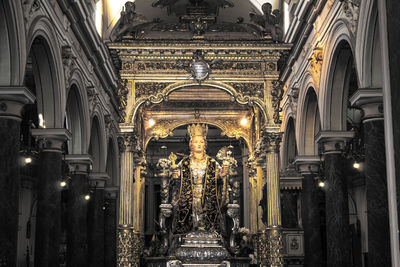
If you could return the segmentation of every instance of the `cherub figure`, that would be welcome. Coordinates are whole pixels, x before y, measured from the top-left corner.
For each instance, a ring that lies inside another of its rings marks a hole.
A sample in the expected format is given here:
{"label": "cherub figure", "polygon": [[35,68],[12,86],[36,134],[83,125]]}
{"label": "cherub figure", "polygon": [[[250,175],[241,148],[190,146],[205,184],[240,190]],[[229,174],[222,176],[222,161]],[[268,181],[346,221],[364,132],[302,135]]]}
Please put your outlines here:
{"label": "cherub figure", "polygon": [[120,19],[119,19],[111,33],[110,38],[112,42],[117,41],[121,39],[123,34],[129,32],[134,31],[134,28],[139,25],[147,22],[147,19],[143,16],[135,12],[136,7],[134,2],[130,1],[129,1],[127,2],[126,2],[124,7],[120,14]]}
{"label": "cherub figure", "polygon": [[272,11],[272,5],[269,3],[264,3],[262,6],[263,15],[257,15],[255,11],[249,13],[250,19],[261,32],[262,35],[265,36],[270,34],[274,41],[281,41],[283,37],[283,32],[280,25],[281,17],[280,10],[276,9]]}

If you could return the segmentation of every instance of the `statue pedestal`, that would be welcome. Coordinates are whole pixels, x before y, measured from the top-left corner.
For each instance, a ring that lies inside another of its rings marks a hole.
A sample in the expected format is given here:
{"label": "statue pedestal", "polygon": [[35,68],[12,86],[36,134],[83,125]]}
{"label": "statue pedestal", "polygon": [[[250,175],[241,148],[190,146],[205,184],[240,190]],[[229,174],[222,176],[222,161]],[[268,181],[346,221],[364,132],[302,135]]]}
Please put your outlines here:
{"label": "statue pedestal", "polygon": [[218,234],[199,230],[200,231],[189,232],[183,239],[183,244],[179,247],[177,249],[174,256],[176,257],[177,261],[166,266],[189,266],[187,267],[196,266],[208,266],[213,267],[222,266],[226,267],[230,266],[228,260],[230,256],[228,251],[222,246],[220,237]]}

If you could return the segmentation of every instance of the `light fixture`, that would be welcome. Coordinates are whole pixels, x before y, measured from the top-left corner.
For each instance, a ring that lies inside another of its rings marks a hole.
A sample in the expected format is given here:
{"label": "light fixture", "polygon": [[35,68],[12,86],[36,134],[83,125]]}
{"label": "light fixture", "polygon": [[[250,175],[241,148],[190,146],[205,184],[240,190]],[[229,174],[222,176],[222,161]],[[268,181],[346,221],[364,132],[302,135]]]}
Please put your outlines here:
{"label": "light fixture", "polygon": [[67,182],[63,180],[63,181],[60,182],[60,186],[63,188],[65,188],[67,186]]}
{"label": "light fixture", "polygon": [[88,201],[89,199],[90,201],[91,196],[90,198],[90,194],[86,194],[84,197],[84,199]]}
{"label": "light fixture", "polygon": [[353,168],[358,169],[360,168],[360,164],[358,162],[354,162],[353,167]]}
{"label": "light fixture", "polygon": [[243,126],[247,126],[249,121],[248,120],[246,117],[243,117],[240,122],[241,125]]}
{"label": "light fixture", "polygon": [[28,164],[32,163],[32,159],[29,155],[28,157],[25,157],[24,161],[27,165]]}
{"label": "light fixture", "polygon": [[44,119],[43,114],[40,113],[38,116],[39,120],[39,127],[42,128],[46,128],[45,124],[45,120]]}
{"label": "light fixture", "polygon": [[320,188],[324,188],[325,186],[325,182],[323,181],[319,181],[318,185]]}
{"label": "light fixture", "polygon": [[151,127],[155,125],[155,120],[151,118],[151,119],[148,120],[148,126]]}

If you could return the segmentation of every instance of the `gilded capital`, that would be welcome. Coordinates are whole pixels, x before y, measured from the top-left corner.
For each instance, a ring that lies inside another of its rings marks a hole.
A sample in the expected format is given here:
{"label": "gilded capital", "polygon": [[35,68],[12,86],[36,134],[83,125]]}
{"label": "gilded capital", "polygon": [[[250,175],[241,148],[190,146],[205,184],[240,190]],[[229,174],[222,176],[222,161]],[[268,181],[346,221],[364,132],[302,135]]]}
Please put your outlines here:
{"label": "gilded capital", "polygon": [[138,144],[137,136],[130,132],[131,133],[123,133],[118,136],[118,142],[120,153],[129,151],[133,152],[136,148]]}
{"label": "gilded capital", "polygon": [[274,152],[279,153],[279,150],[280,144],[282,140],[282,133],[280,132],[264,132],[263,135],[263,146],[266,153],[269,153]]}

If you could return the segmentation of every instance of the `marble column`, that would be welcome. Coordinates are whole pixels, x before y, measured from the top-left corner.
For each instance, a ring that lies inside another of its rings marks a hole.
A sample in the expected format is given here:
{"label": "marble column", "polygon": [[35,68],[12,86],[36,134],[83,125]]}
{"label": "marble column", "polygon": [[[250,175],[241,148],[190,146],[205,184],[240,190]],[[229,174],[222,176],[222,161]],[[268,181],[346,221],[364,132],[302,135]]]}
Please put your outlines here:
{"label": "marble column", "polygon": [[119,136],[118,140],[120,148],[121,158],[121,182],[120,187],[119,210],[117,256],[117,267],[125,267],[140,266],[136,255],[134,255],[133,250],[135,243],[135,237],[137,234],[133,227],[133,181],[135,173],[134,160],[135,153],[134,152],[137,140],[131,131],[123,133]]}
{"label": "marble column", "polygon": [[39,267],[58,266],[59,262],[59,255],[61,235],[61,189],[59,185],[62,175],[62,147],[65,141],[71,138],[71,134],[65,129],[32,129],[32,135],[38,138],[41,150],[39,158],[38,186],[37,197],[37,213],[35,251],[35,266]]}
{"label": "marble column", "polygon": [[33,103],[35,98],[25,87],[0,87],[0,182],[0,250],[0,265],[5,266],[16,266],[17,256],[18,220],[18,207],[19,199],[20,177],[19,169],[20,161],[19,153],[20,145],[20,136],[21,112],[24,105],[29,103]]}
{"label": "marble column", "polygon": [[282,133],[279,132],[279,127],[271,127],[264,128],[262,139],[261,149],[265,156],[265,171],[266,179],[265,192],[263,200],[265,202],[265,195],[266,197],[266,203],[262,204],[267,205],[267,214],[266,219],[267,229],[261,234],[260,238],[261,242],[259,243],[263,248],[259,250],[262,252],[260,266],[277,267],[283,267],[283,242],[281,213],[280,192],[279,161],[279,148],[282,136]]}
{"label": "marble column", "polygon": [[88,266],[95,267],[105,267],[105,241],[105,227],[104,215],[105,207],[105,194],[104,190],[106,181],[110,179],[107,173],[102,173],[94,172],[89,175],[89,184],[91,192],[91,198],[88,204]]}
{"label": "marble column", "polygon": [[304,248],[305,252],[304,263],[304,267],[319,267],[323,265],[322,237],[321,236],[321,221],[319,203],[320,203],[319,194],[318,182],[316,179],[316,174],[318,173],[320,160],[319,157],[313,156],[299,156],[294,160],[299,173],[301,173],[303,177],[302,187],[301,210],[302,220],[304,232]]}
{"label": "marble column", "polygon": [[318,143],[323,146],[326,186],[326,222],[327,244],[327,267],[351,267],[351,250],[350,237],[349,218],[348,195],[346,171],[347,166],[346,161],[341,155],[344,147],[344,142],[353,138],[354,132],[320,132],[316,138]]}
{"label": "marble column", "polygon": [[87,227],[88,229],[87,220],[87,209],[88,203],[84,197],[88,194],[89,190],[88,175],[93,161],[91,155],[66,155],[65,158],[72,170],[70,177],[71,177],[67,192],[67,231],[67,265],[70,266],[83,267],[87,266],[88,248]]}
{"label": "marble column", "polygon": [[106,187],[105,192],[105,245],[106,243],[105,250],[105,266],[116,266],[116,250],[117,238],[116,240],[117,232],[117,203],[119,187]]}
{"label": "marble column", "polygon": [[363,110],[362,123],[364,128],[365,160],[363,166],[366,182],[368,233],[368,266],[391,266],[390,243],[388,199],[387,189],[385,150],[384,127],[382,99],[382,89],[376,89],[364,88],[357,91],[350,100],[352,106],[357,106]]}

